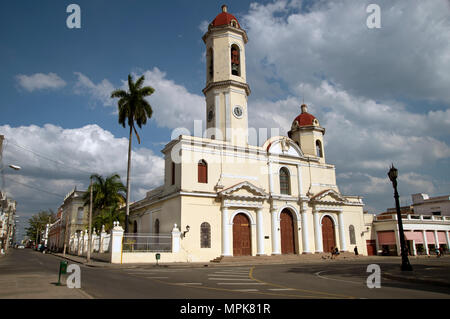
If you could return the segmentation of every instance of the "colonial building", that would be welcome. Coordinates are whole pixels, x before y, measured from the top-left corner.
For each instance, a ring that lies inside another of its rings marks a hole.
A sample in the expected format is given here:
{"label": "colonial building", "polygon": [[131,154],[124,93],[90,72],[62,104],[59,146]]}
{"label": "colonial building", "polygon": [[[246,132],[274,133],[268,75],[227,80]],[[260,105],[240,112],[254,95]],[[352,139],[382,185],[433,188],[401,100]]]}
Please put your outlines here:
{"label": "colonial building", "polygon": [[147,193],[145,198],[132,204],[130,216],[136,233],[170,233],[176,223],[182,229],[181,248],[188,255],[188,261],[206,261],[222,256],[301,254],[328,252],[336,246],[342,251],[352,251],[356,245],[360,253],[367,254],[366,240],[370,239],[361,197],[342,194],[336,184],[335,166],[326,162],[324,143],[325,129],[316,117],[310,113],[306,105],[301,106],[300,114],[293,120],[288,136],[271,137],[261,146],[249,145],[248,140],[248,112],[247,101],[251,91],[246,79],[246,57],[245,46],[248,41],[247,35],[235,17],[223,5],[222,10],[210,24],[203,38],[207,51],[205,101],[206,138],[182,135],[168,143],[162,151],[165,161],[165,176],[163,185]]}
{"label": "colonial building", "polygon": [[[406,243],[410,254],[413,255],[425,255],[434,254],[436,248],[441,248],[445,251],[449,251],[450,243],[449,233],[450,231],[450,195],[435,197],[430,197],[426,194],[419,193],[411,195],[412,199],[412,205],[401,207],[401,213]],[[389,208],[387,211],[374,217],[373,220],[372,238],[368,244],[369,254],[394,255],[401,255],[400,240],[398,226],[398,222],[395,208]]]}
{"label": "colonial building", "polygon": [[49,228],[48,235],[48,247],[53,250],[58,251],[63,251],[65,244],[67,247],[71,234],[80,233],[88,227],[88,214],[89,206],[84,206],[84,202],[82,198],[86,191],[79,191],[75,189],[68,193],[64,199],[62,205],[58,208],[57,219]]}

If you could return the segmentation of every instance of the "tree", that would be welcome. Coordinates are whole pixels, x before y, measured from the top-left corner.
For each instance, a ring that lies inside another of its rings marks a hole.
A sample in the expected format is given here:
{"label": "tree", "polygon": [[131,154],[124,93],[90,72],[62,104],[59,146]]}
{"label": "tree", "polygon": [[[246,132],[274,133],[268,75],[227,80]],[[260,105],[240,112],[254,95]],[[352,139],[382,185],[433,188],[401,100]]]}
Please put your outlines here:
{"label": "tree", "polygon": [[[108,231],[112,227],[113,221],[117,220],[121,221],[119,214],[119,207],[125,203],[125,197],[126,189],[121,180],[119,174],[112,174],[104,178],[98,174],[94,174],[90,176],[93,181],[92,185],[93,197],[93,205],[92,209],[93,213],[93,226],[99,231],[101,228],[103,224]],[[82,196],[86,207],[90,204],[90,192],[91,186],[89,186],[87,192]]]}
{"label": "tree", "polygon": [[46,211],[42,211],[32,216],[28,221],[29,227],[26,228],[26,233],[28,237],[37,243],[37,239],[41,239],[41,232],[45,230],[47,224],[51,224],[56,221],[56,217],[54,212],[50,208]]}
{"label": "tree", "polygon": [[134,83],[131,75],[128,75],[128,91],[120,90],[112,91],[111,98],[119,98],[118,105],[119,116],[118,121],[125,129],[127,121],[130,129],[129,134],[128,161],[127,171],[126,204],[125,229],[125,233],[128,233],[129,204],[130,198],[130,176],[131,156],[132,134],[134,129],[134,131],[139,144],[140,144],[140,138],[135,126],[135,122],[139,128],[146,124],[148,118],[151,118],[152,114],[152,109],[149,103],[144,98],[153,94],[155,90],[151,86],[142,87],[144,80],[144,76],[142,76]]}

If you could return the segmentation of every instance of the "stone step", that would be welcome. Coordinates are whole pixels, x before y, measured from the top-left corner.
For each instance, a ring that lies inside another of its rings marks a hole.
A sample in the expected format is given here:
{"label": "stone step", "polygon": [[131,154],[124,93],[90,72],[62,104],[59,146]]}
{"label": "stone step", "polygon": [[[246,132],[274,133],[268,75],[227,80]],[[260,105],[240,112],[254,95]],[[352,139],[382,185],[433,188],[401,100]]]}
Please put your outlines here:
{"label": "stone step", "polygon": [[[216,263],[239,262],[257,262],[266,261],[281,262],[283,261],[320,260],[332,258],[330,253],[317,253],[315,254],[303,254],[299,255],[295,254],[277,255],[273,255],[255,256],[222,256],[218,257],[210,261]],[[348,252],[341,252],[337,259],[348,259],[359,258],[352,253]]]}

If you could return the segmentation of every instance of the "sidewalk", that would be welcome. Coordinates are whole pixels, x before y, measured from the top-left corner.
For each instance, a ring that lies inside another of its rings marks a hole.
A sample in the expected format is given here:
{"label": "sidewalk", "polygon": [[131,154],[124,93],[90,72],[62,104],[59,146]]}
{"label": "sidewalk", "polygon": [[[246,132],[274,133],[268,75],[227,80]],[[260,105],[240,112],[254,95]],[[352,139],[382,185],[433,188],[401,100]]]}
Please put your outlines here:
{"label": "sidewalk", "polygon": [[428,256],[421,256],[420,258],[414,259],[409,259],[414,271],[401,271],[399,262],[398,267],[382,272],[382,276],[386,278],[401,281],[421,283],[426,283],[450,288],[450,256],[445,256],[438,258],[434,256],[426,257]]}

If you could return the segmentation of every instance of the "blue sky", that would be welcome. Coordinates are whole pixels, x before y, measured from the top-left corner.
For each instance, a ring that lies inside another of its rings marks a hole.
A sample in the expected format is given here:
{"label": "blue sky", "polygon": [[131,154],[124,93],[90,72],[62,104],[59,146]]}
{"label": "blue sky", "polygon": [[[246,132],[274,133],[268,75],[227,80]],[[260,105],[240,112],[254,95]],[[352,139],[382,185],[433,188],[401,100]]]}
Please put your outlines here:
{"label": "blue sky", "polygon": [[[0,111],[0,133],[8,137],[3,162],[20,164],[23,168],[20,172],[5,172],[6,191],[20,202],[18,208],[24,217],[46,208],[57,209],[63,198],[26,187],[13,181],[29,184],[52,193],[64,195],[76,186],[82,188],[87,185],[90,172],[126,174],[126,139],[128,130],[118,125],[115,102],[107,97],[112,88],[121,88],[128,74],[146,75],[147,83],[157,89],[149,100],[154,109],[154,116],[141,132],[142,144],[134,142],[134,169],[133,200],[140,200],[148,190],[160,184],[163,169],[161,147],[170,140],[172,130],[180,126],[191,127],[194,120],[204,120],[204,98],[201,92],[205,83],[204,45],[201,38],[207,25],[219,12],[223,1],[91,1],[17,1],[3,3],[0,15],[0,92],[2,96]],[[235,15],[248,34],[247,57],[247,79],[252,90],[249,100],[249,124],[253,127],[277,127],[286,133],[298,112],[303,97],[326,130],[325,142],[327,162],[335,164],[338,183],[343,194],[363,195],[369,211],[375,213],[393,205],[391,189],[385,175],[391,162],[400,167],[400,187],[403,203],[408,202],[412,193],[427,192],[431,195],[449,194],[450,190],[450,89],[450,57],[449,5],[447,1],[376,1],[381,6],[382,29],[367,29],[365,7],[374,1],[294,1],[227,1],[229,12]],[[66,8],[71,2],[81,6],[81,29],[68,29]],[[124,155],[114,156],[125,147]]]}

